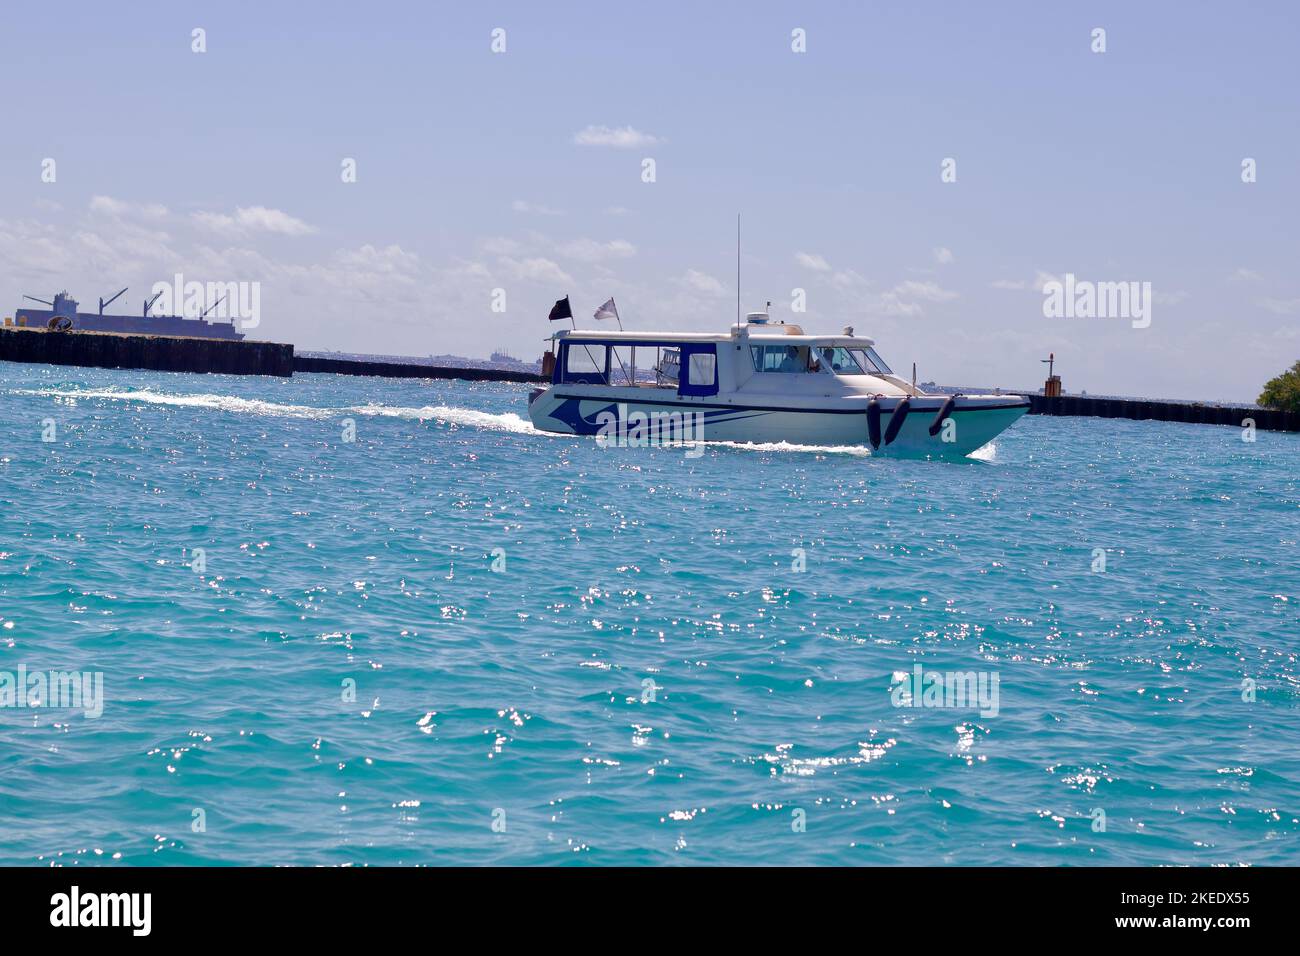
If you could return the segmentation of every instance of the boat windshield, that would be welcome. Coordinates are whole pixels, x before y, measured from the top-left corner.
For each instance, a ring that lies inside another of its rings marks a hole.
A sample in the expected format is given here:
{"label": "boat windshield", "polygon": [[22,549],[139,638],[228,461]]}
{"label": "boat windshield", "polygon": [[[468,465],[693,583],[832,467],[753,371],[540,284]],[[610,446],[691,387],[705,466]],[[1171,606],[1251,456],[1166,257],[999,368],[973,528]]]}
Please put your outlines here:
{"label": "boat windshield", "polygon": [[782,345],[771,345],[761,346],[755,345],[750,347],[755,370],[761,372],[800,373],[813,371],[808,346]]}
{"label": "boat windshield", "polygon": [[893,375],[889,367],[873,348],[867,348],[854,348],[848,350],[867,374],[876,375]]}
{"label": "boat windshield", "polygon": [[861,375],[866,373],[860,362],[855,357],[850,349],[837,346],[820,346],[815,349],[816,359],[821,370],[838,375]]}
{"label": "boat windshield", "polygon": [[845,376],[868,375],[892,375],[891,370],[872,348],[819,345],[754,345],[750,347],[755,372],[797,373],[820,372]]}

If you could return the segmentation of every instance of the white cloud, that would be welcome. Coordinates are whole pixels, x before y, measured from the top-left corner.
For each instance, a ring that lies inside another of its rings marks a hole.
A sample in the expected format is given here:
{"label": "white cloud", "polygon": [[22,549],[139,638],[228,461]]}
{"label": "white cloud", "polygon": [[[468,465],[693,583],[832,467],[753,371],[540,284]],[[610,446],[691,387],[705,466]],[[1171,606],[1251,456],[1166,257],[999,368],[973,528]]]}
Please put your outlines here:
{"label": "white cloud", "polygon": [[885,292],[873,302],[868,303],[867,310],[868,314],[875,314],[892,317],[920,317],[924,311],[918,303],[903,300],[896,292]]}
{"label": "white cloud", "polygon": [[936,262],[943,265],[950,264],[954,261],[954,257],[952,251],[945,247],[935,247],[933,252]]}
{"label": "white cloud", "polygon": [[590,125],[573,136],[575,144],[590,146],[601,146],[625,149],[646,147],[662,142],[659,138],[629,126],[614,128],[604,126]]}
{"label": "white cloud", "polygon": [[339,250],[333,260],[346,269],[364,274],[397,277],[411,277],[419,270],[420,262],[418,255],[405,252],[399,245],[393,244],[380,248],[366,244],[355,250]]}
{"label": "white cloud", "polygon": [[294,236],[312,233],[316,231],[314,227],[280,210],[257,206],[245,208],[241,207],[236,210],[236,221],[244,228],[254,231],[262,231]]}
{"label": "white cloud", "polygon": [[1015,279],[999,279],[990,284],[992,288],[1006,290],[1023,290],[1028,288],[1028,284],[1025,280]]}
{"label": "white cloud", "polygon": [[157,203],[134,203],[101,195],[97,195],[91,198],[90,207],[92,213],[121,218],[128,216],[152,220],[158,220],[166,217],[168,213],[167,207]]}
{"label": "white cloud", "polygon": [[871,283],[856,273],[836,274],[834,282],[843,291],[854,296],[853,307],[872,317],[919,317],[925,314],[924,304],[948,302],[959,297],[957,293],[943,288],[933,281],[904,280],[888,290],[880,293],[871,292],[868,287]]}
{"label": "white cloud", "polygon": [[564,215],[563,211],[538,203],[533,203],[526,200],[517,199],[512,202],[512,210],[518,213],[551,216]]}
{"label": "white cloud", "polygon": [[795,260],[801,266],[808,269],[819,272],[827,272],[831,271],[831,266],[824,257],[819,254],[802,252],[795,253]]}
{"label": "white cloud", "polygon": [[690,288],[698,292],[715,296],[725,295],[726,289],[720,281],[712,276],[694,269],[688,269],[680,281]]}
{"label": "white cloud", "polygon": [[930,302],[943,302],[958,298],[958,293],[944,289],[933,282],[922,282],[914,280],[906,280],[898,284],[891,293],[904,299],[917,299]]}
{"label": "white cloud", "polygon": [[[78,201],[78,209],[42,214],[42,221],[0,219],[0,285],[46,298],[65,287],[85,305],[126,285],[131,290],[114,305],[137,313],[151,284],[180,272],[194,281],[260,281],[265,318],[255,337],[295,343],[300,349],[327,348],[382,354],[417,354],[445,350],[473,356],[536,327],[537,317],[564,291],[581,292],[581,275],[577,283],[542,250],[555,247],[545,236],[521,235],[521,252],[499,256],[484,252],[480,242],[473,255],[430,262],[415,253],[409,242],[371,241],[314,255],[315,243],[284,247],[276,234],[258,230],[241,237],[236,212],[229,209],[229,235],[202,231],[190,215],[169,214],[177,235],[175,239],[145,220],[104,202],[93,212],[85,201]],[[491,313],[491,290],[499,285],[510,289],[510,313]],[[365,321],[377,307],[384,311],[384,322]],[[650,300],[649,288],[638,297]]]}
{"label": "white cloud", "polygon": [[1275,314],[1282,315],[1291,315],[1300,313],[1300,298],[1283,300],[1274,298],[1267,298],[1260,300],[1259,305],[1265,309]]}
{"label": "white cloud", "polygon": [[1042,292],[1048,283],[1057,282],[1064,282],[1061,278],[1053,274],[1041,270],[1037,270],[1033,285],[1037,291]]}
{"label": "white cloud", "polygon": [[849,269],[837,272],[833,275],[831,280],[833,285],[846,292],[862,292],[872,285],[872,281],[854,270]]}
{"label": "white cloud", "polygon": [[1249,269],[1243,267],[1238,269],[1229,277],[1230,281],[1260,281],[1264,277],[1259,272]]}
{"label": "white cloud", "polygon": [[482,250],[491,255],[508,256],[517,256],[523,253],[523,245],[515,239],[507,237],[489,237],[481,242]]}
{"label": "white cloud", "polygon": [[0,275],[10,287],[21,286],[21,292],[47,297],[64,287],[87,302],[94,293],[114,291],[124,285],[138,286],[145,276],[152,282],[179,258],[169,235],[129,215],[123,219],[107,211],[111,207],[101,204],[99,213],[60,223],[25,220],[0,222]]}
{"label": "white cloud", "polygon": [[291,236],[299,236],[313,233],[317,230],[305,222],[280,210],[259,206],[237,207],[234,216],[222,213],[202,211],[194,213],[192,217],[199,226],[215,233],[232,237],[261,232]]}
{"label": "white cloud", "polygon": [[234,236],[238,231],[234,217],[224,214],[212,212],[200,211],[192,214],[192,218],[197,225],[211,232]]}
{"label": "white cloud", "polygon": [[618,239],[603,243],[587,238],[581,238],[561,244],[557,250],[563,256],[584,262],[593,263],[613,259],[629,258],[636,254],[636,247],[626,240]]}
{"label": "white cloud", "polygon": [[622,206],[610,206],[603,209],[604,214],[618,216],[630,214],[631,210]]}
{"label": "white cloud", "polygon": [[502,267],[515,279],[554,284],[572,284],[574,280],[555,261],[542,257],[535,257],[520,259],[504,256],[499,261]]}

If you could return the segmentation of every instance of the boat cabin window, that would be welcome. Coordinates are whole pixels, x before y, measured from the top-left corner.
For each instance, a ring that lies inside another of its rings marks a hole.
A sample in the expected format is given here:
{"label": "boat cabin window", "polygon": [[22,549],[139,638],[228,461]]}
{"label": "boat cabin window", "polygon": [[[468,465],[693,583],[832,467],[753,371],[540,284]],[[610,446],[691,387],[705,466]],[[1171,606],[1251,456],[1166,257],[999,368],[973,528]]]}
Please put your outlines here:
{"label": "boat cabin window", "polygon": [[659,362],[656,364],[657,384],[666,384],[676,387],[680,374],[680,356],[677,348],[666,348],[661,351]]}
{"label": "boat cabin window", "polygon": [[814,349],[821,370],[838,375],[861,375],[866,373],[850,349],[837,346],[819,346]]}
{"label": "boat cabin window", "polygon": [[601,344],[565,343],[564,381],[608,384],[608,348]]}
{"label": "boat cabin window", "polygon": [[713,343],[703,344],[692,343],[680,347],[678,351],[681,374],[678,385],[678,394],[682,396],[701,396],[716,395],[719,390],[717,371],[716,347]]}
{"label": "boat cabin window", "polygon": [[608,384],[623,386],[636,386],[636,351],[634,347],[626,346],[610,346],[610,353],[609,366],[610,378]]}
{"label": "boat cabin window", "polygon": [[561,342],[552,382],[595,384],[620,387],[679,388],[679,378],[688,373],[687,364],[694,356],[695,364],[690,382],[710,383],[716,389],[717,369],[712,344],[706,348],[691,345],[684,348],[665,344],[613,342],[579,340]]}
{"label": "boat cabin window", "polygon": [[893,375],[889,367],[873,348],[855,348],[849,350],[867,374],[878,375]]}
{"label": "boat cabin window", "polygon": [[784,345],[767,345],[761,346],[753,345],[750,350],[756,372],[783,372],[788,373],[809,372],[809,350],[806,346]]}
{"label": "boat cabin window", "polygon": [[701,386],[709,386],[716,383],[716,354],[700,352],[692,352],[689,356],[687,382],[692,385]]}

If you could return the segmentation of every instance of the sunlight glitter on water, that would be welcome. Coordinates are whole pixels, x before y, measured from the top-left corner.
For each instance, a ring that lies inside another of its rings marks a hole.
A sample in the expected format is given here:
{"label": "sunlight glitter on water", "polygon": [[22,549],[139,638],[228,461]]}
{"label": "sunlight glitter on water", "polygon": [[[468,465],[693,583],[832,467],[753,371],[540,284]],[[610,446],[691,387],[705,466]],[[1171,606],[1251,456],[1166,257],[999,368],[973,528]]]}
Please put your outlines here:
{"label": "sunlight glitter on water", "polygon": [[[562,862],[841,863],[1287,863],[1296,854],[1299,759],[1290,743],[1300,686],[1295,635],[1300,632],[1298,436],[1264,433],[1249,447],[1231,429],[1115,420],[1024,418],[968,462],[893,461],[856,449],[709,444],[698,459],[667,449],[618,449],[531,429],[525,387],[304,375],[285,381],[4,365],[0,485],[0,670],[67,668],[103,672],[106,702],[99,720],[50,709],[0,709],[0,731],[12,756],[0,783],[3,862],[318,863]],[[1000,711],[898,707],[890,679],[919,665],[942,673],[999,675]],[[209,810],[204,834],[190,829],[195,806]],[[1105,835],[1090,828],[1096,806],[1111,820]],[[788,841],[795,809],[808,826]]]}

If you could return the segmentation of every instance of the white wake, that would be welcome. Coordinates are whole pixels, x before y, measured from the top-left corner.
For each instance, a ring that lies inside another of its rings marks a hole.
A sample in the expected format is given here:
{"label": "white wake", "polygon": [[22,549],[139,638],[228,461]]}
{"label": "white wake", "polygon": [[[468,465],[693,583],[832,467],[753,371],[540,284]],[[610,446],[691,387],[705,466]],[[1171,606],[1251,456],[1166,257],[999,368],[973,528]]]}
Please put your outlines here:
{"label": "white wake", "polygon": [[176,407],[208,409],[231,413],[275,417],[305,418],[322,420],[350,416],[388,417],[412,420],[433,420],[463,426],[526,434],[546,434],[535,429],[529,421],[514,413],[490,413],[479,410],[446,406],[401,407],[372,404],[331,408],[281,403],[216,394],[167,394],[146,389],[136,390],[112,389],[30,389],[12,391],[16,394],[52,397],[76,401],[98,399]]}

